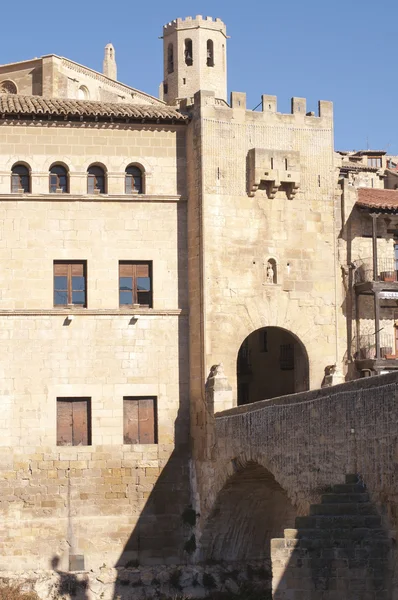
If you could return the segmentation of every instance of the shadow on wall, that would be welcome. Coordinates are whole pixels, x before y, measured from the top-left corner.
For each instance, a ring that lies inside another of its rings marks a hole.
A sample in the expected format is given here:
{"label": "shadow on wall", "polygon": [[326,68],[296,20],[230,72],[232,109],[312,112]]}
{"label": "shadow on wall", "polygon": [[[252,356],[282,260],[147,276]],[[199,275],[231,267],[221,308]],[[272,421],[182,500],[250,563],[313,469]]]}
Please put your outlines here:
{"label": "shadow on wall", "polygon": [[249,462],[243,468],[236,464],[236,473],[229,479],[219,494],[213,510],[206,524],[201,540],[201,560],[206,561],[218,561],[247,563],[261,561],[266,574],[264,578],[264,588],[271,591],[271,539],[283,535],[284,528],[292,527],[297,513],[285,492],[268,470],[254,462]]}
{"label": "shadow on wall", "polygon": [[287,593],[295,593],[310,600],[393,600],[393,579],[394,565],[391,539],[383,525],[375,505],[371,503],[365,487],[357,475],[350,475],[346,477],[346,483],[332,486],[322,497],[321,504],[311,505],[310,516],[296,518],[296,529],[286,530],[284,539],[276,539],[272,541],[273,575],[273,600],[285,600]]}
{"label": "shadow on wall", "polygon": [[335,485],[323,494],[321,504],[311,505],[310,516],[296,516],[296,511],[286,494],[269,471],[255,463],[248,463],[234,474],[221,491],[205,528],[202,539],[202,558],[206,560],[239,562],[262,561],[269,577],[264,580],[263,592],[270,595],[271,583],[271,569],[273,578],[273,600],[285,600],[289,598],[304,598],[308,600],[393,600],[393,566],[392,543],[374,504],[370,502],[365,486],[356,475],[347,476],[345,484]]}
{"label": "shadow on wall", "polygon": [[51,560],[51,566],[57,575],[58,579],[53,592],[55,597],[72,598],[75,600],[88,600],[88,595],[87,593],[89,585],[87,575],[81,578],[70,572],[65,572],[58,570],[60,559],[58,556],[54,556]]}

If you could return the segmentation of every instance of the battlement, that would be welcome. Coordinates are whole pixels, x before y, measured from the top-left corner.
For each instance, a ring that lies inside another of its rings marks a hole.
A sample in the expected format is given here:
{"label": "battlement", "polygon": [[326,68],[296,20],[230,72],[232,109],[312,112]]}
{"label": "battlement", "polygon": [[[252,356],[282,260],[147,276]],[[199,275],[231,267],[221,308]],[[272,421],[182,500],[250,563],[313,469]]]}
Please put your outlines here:
{"label": "battlement", "polygon": [[319,122],[326,120],[333,121],[333,102],[320,100],[318,103],[318,115],[311,111],[307,113],[306,98],[293,97],[291,100],[291,113],[281,113],[277,112],[277,97],[269,95],[262,95],[262,110],[248,110],[246,100],[246,93],[240,92],[231,92],[230,105],[216,98],[214,92],[204,90],[195,94],[193,98],[192,97],[179,104],[184,111],[188,105],[192,105],[198,108],[201,106],[213,106],[218,109],[226,110],[231,109],[240,113],[243,111],[246,113],[246,118],[257,119],[272,118],[272,116],[282,121],[291,122],[292,118],[297,121],[302,121],[308,124]]}
{"label": "battlement", "polygon": [[164,37],[178,30],[201,28],[211,29],[215,31],[221,31],[226,37],[226,26],[220,18],[214,18],[209,16],[203,17],[201,14],[194,17],[178,18],[164,25],[163,30],[163,35]]}

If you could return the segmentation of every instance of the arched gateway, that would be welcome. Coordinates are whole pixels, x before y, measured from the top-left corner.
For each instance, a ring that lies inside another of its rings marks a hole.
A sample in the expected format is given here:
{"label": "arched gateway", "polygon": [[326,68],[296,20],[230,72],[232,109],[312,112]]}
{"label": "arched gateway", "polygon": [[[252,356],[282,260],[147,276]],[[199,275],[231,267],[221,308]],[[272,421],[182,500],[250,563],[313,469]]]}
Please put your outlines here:
{"label": "arched gateway", "polygon": [[309,386],[309,365],[307,352],[303,344],[294,334],[282,328],[270,326],[259,329],[251,333],[244,341],[239,349],[237,361],[237,377],[238,405],[252,403],[257,401],[308,390]]}

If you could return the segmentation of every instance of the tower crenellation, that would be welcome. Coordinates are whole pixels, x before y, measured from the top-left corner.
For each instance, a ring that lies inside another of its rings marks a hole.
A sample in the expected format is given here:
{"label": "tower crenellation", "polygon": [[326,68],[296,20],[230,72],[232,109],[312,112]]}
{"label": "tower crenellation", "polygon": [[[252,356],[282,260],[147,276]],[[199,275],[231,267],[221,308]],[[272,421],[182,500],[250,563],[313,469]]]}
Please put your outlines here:
{"label": "tower crenellation", "polygon": [[216,97],[226,100],[226,44],[227,38],[226,27],[221,19],[198,15],[194,17],[178,18],[166,24],[163,28],[164,58],[164,77],[161,89],[161,97],[169,104],[178,104],[181,100],[193,96],[199,89],[213,91]]}

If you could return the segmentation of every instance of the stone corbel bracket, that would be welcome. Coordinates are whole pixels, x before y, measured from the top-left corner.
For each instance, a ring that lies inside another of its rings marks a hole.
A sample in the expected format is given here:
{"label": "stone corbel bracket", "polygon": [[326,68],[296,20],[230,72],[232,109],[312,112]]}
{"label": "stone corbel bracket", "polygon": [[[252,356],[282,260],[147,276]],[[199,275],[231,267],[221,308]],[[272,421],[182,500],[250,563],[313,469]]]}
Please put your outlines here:
{"label": "stone corbel bracket", "polygon": [[275,198],[276,194],[279,190],[285,190],[288,199],[293,199],[300,187],[300,173],[299,169],[300,161],[300,156],[299,152],[274,150],[258,148],[249,149],[248,156],[248,193],[250,197],[254,196],[256,192],[260,187],[266,190],[267,196],[271,199]]}

